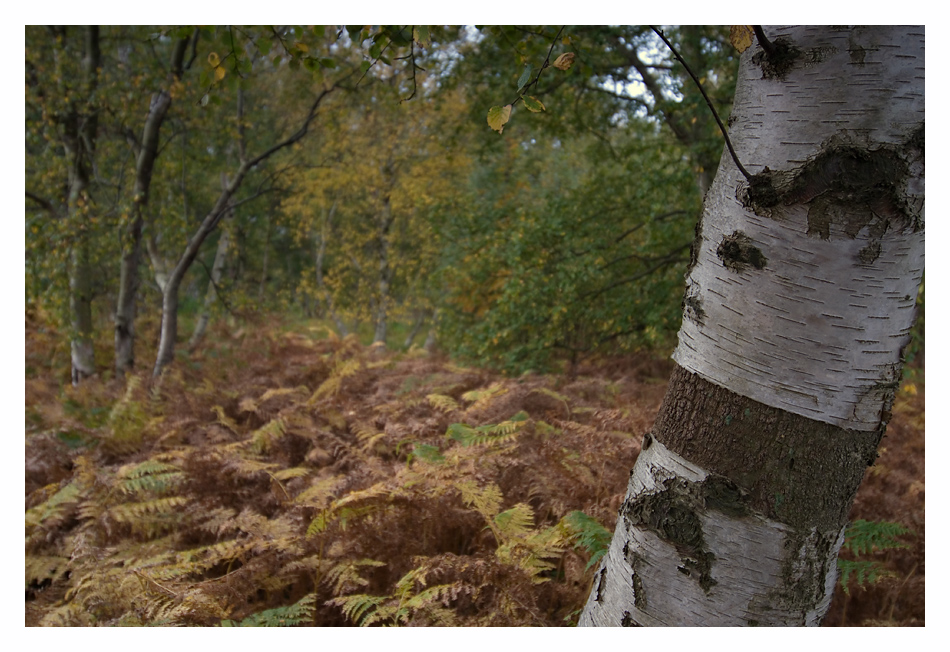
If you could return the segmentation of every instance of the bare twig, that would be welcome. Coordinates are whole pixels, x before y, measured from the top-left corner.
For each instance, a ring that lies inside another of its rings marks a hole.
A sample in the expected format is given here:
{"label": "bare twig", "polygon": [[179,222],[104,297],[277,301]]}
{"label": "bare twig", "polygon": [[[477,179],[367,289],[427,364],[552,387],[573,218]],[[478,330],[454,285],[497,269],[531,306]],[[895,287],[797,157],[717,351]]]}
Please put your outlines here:
{"label": "bare twig", "polygon": [[729,151],[737,167],[746,179],[749,180],[753,177],[744,167],[741,163],[736,153],[726,130],[717,112],[710,99],[703,88],[699,80],[679,53],[663,33],[663,32],[655,27],[651,26],[651,29],[660,37],[670,50],[674,56],[684,67],[700,91],[715,119],[722,133]]}

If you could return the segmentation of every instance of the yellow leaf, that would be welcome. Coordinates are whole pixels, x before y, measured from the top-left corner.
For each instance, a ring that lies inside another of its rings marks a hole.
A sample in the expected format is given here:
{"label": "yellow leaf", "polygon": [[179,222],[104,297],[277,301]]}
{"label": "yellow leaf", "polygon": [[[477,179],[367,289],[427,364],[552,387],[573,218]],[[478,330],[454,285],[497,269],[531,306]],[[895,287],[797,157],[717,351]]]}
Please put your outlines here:
{"label": "yellow leaf", "polygon": [[509,121],[512,106],[510,104],[503,107],[494,106],[489,109],[487,120],[492,129],[502,133],[504,125]]}
{"label": "yellow leaf", "polygon": [[213,52],[208,54],[207,60],[209,64],[213,67],[217,67],[220,63],[220,59],[217,53]]}
{"label": "yellow leaf", "polygon": [[754,33],[752,27],[745,25],[741,26],[737,25],[733,25],[730,29],[730,40],[734,48],[741,54],[752,45]]}
{"label": "yellow leaf", "polygon": [[571,52],[563,53],[556,58],[552,65],[559,70],[566,71],[572,66],[575,58],[575,54]]}
{"label": "yellow leaf", "polygon": [[535,98],[531,96],[525,96],[521,99],[523,99],[525,106],[529,111],[534,112],[540,112],[545,110],[544,105],[540,101]]}
{"label": "yellow leaf", "polygon": [[217,82],[224,78],[226,74],[226,69],[222,66],[217,66],[214,71],[215,82]]}

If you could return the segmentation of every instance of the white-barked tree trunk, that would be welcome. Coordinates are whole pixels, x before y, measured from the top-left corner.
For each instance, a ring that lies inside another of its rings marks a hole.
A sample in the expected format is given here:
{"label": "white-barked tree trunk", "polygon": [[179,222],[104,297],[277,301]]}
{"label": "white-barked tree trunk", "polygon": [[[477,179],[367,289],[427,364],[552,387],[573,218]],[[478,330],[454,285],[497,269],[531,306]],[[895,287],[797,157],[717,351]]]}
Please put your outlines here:
{"label": "white-barked tree trunk", "polygon": [[726,153],[707,195],[687,280],[683,320],[668,393],[632,473],[612,544],[597,573],[579,625],[817,625],[828,609],[836,579],[836,561],[853,499],[867,466],[874,461],[901,375],[903,347],[908,343],[924,264],[924,28],[923,27],[764,27],[775,52],[767,54],[758,42],[743,53],[729,132],[739,159],[751,176],[748,180]]}

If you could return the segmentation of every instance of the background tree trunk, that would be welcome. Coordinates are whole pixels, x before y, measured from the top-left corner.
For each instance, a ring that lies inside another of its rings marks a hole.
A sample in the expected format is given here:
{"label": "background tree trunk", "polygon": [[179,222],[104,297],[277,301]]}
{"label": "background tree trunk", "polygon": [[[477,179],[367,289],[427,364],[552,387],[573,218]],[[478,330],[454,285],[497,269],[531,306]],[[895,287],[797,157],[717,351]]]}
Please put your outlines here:
{"label": "background tree trunk", "polygon": [[[162,89],[152,95],[150,106],[144,125],[142,138],[137,156],[131,219],[124,232],[123,251],[120,267],[119,291],[115,317],[115,366],[117,378],[134,367],[134,322],[136,310],[136,301],[139,284],[139,267],[141,260],[141,238],[155,161],[158,155],[159,136],[162,124],[173,99],[168,90]],[[195,30],[191,38],[178,40],[173,52],[171,66],[173,80],[181,79],[185,54],[190,42],[193,49],[199,30]]]}
{"label": "background tree trunk", "polygon": [[[228,230],[223,229],[218,242],[202,311],[188,345],[188,350],[195,350],[200,343],[205,333],[210,320],[210,312],[213,305],[218,299],[218,289],[230,244],[230,235]],[[227,188],[227,176],[222,173],[222,190]],[[232,211],[228,211],[222,220],[226,221],[232,217]]]}
{"label": "background tree trunk", "polygon": [[[76,96],[62,120],[64,130],[63,143],[69,166],[68,220],[75,226],[76,237],[71,254],[71,264],[69,269],[70,307],[72,331],[71,344],[71,375],[74,386],[95,373],[92,310],[92,272],[88,242],[87,219],[92,203],[88,193],[90,171],[95,151],[98,122],[97,107],[93,105],[93,95],[98,84],[98,71],[100,64],[99,26],[87,26],[84,33],[82,77],[79,91],[71,94]],[[63,89],[64,95],[70,95],[69,90]]]}
{"label": "background tree trunk", "polygon": [[867,465],[873,463],[901,375],[903,347],[907,344],[924,263],[924,29],[904,27],[766,27],[777,54],[766,56],[759,44],[742,54],[731,132],[738,157],[754,177],[746,179],[726,155],[706,198],[688,280],[674,373],[664,403],[633,470],[613,541],[596,576],[580,625],[817,625],[828,608],[837,575],[836,562],[852,502]]}

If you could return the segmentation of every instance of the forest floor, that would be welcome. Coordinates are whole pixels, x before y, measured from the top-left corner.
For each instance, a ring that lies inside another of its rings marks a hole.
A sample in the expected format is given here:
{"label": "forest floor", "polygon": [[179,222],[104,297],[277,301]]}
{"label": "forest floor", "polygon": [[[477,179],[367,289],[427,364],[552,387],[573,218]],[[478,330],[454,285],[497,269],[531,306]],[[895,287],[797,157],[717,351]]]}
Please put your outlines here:
{"label": "forest floor", "polygon": [[[612,533],[630,471],[664,394],[671,363],[644,355],[584,363],[575,377],[533,374],[511,379],[419,351],[388,353],[314,331],[261,325],[233,330],[217,324],[201,352],[183,355],[159,382],[135,376],[128,384],[101,378],[71,388],[63,339],[35,315],[26,317],[26,625],[572,625],[587,598],[594,568],[588,563]],[[924,625],[924,382],[921,368],[900,389],[879,460],[869,470],[853,508],[852,519],[899,522],[913,532],[902,537],[908,547],[872,553],[883,571],[875,582],[838,588],[825,625]]]}

